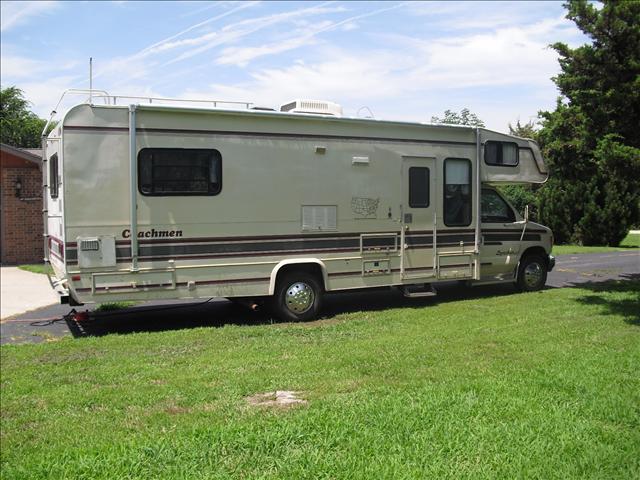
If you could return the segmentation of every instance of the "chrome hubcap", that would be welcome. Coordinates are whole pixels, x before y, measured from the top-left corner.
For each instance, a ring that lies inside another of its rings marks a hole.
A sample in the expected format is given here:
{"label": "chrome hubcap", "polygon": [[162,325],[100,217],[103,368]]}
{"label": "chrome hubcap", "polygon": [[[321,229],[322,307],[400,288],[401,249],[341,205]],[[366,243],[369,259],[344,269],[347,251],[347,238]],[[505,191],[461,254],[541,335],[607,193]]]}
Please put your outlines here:
{"label": "chrome hubcap", "polygon": [[526,266],[524,273],[524,283],[529,287],[536,287],[542,279],[543,274],[543,270],[541,265],[537,263],[531,263]]}
{"label": "chrome hubcap", "polygon": [[315,299],[315,295],[312,288],[304,282],[296,282],[287,288],[285,296],[285,304],[290,311],[296,314],[301,314],[309,310],[312,306]]}

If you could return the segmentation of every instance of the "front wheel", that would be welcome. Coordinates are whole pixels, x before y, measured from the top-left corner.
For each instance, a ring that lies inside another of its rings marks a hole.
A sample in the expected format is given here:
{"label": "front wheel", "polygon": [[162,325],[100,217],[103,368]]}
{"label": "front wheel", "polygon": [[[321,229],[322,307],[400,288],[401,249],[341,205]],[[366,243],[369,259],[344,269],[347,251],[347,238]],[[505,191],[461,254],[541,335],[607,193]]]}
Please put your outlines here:
{"label": "front wheel", "polygon": [[314,275],[304,272],[293,272],[284,275],[278,282],[276,288],[273,300],[273,306],[274,314],[282,320],[289,321],[303,321],[310,320],[316,317],[320,309],[323,290],[319,282]]}
{"label": "front wheel", "polygon": [[541,290],[545,285],[547,278],[547,263],[542,255],[533,254],[535,255],[528,255],[521,260],[518,273],[516,284],[519,289],[524,292],[528,292]]}

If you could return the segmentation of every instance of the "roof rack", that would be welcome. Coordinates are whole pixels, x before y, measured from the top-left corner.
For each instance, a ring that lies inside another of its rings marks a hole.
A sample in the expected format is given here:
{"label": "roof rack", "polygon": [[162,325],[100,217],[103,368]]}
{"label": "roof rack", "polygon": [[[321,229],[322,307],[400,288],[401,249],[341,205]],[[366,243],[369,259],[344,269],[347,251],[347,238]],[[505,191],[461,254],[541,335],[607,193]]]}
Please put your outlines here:
{"label": "roof rack", "polygon": [[[63,92],[55,107],[52,111],[48,120],[43,130],[42,135],[44,137],[49,126],[53,120],[64,98],[70,95],[81,95],[87,97],[84,103],[94,104],[96,100],[102,100],[103,104],[108,105],[114,105],[131,103],[166,104],[164,103],[175,104],[188,103],[217,108],[225,107],[250,109],[254,103],[248,102],[229,101],[217,100],[191,99],[138,96],[110,95],[106,90],[74,89],[68,89]],[[133,100],[137,100],[137,102],[130,102]]]}

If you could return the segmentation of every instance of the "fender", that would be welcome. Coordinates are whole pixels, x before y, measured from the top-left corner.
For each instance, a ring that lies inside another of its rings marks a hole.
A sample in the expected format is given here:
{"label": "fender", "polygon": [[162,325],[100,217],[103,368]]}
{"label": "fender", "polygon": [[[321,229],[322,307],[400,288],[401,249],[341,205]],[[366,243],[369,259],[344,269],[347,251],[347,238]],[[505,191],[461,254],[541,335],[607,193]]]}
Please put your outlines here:
{"label": "fender", "polygon": [[269,290],[268,294],[272,296],[275,292],[275,288],[277,276],[278,273],[281,268],[288,265],[301,264],[314,264],[319,265],[322,272],[323,282],[325,290],[327,290],[328,284],[328,276],[325,264],[320,260],[316,258],[299,258],[295,259],[291,259],[280,261],[273,269],[270,276]]}

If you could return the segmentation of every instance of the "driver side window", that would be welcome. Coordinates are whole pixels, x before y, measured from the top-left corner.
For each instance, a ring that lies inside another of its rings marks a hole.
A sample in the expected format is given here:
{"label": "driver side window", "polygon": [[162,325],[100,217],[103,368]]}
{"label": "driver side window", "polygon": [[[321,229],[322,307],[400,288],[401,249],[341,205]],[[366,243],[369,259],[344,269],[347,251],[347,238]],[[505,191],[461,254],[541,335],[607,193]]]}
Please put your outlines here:
{"label": "driver side window", "polygon": [[483,189],[481,193],[481,221],[485,223],[510,223],[515,222],[515,214],[511,208],[499,195],[495,190]]}

